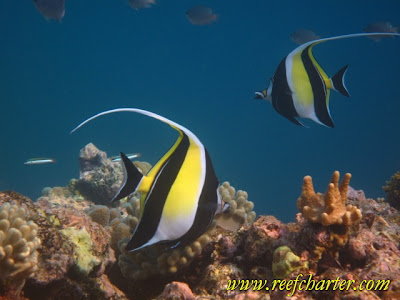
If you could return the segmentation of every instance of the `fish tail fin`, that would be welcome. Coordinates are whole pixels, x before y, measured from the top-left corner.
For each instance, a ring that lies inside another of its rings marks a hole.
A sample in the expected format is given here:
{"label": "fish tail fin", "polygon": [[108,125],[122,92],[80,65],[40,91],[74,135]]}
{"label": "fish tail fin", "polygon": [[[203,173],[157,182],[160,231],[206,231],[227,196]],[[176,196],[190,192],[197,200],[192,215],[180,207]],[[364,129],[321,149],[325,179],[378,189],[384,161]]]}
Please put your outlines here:
{"label": "fish tail fin", "polygon": [[345,85],[344,80],[346,72],[348,68],[348,65],[346,65],[335,74],[331,79],[332,85],[334,90],[338,91],[338,92],[347,97],[351,96],[350,95]]}
{"label": "fish tail fin", "polygon": [[141,181],[144,176],[143,175],[135,166],[132,162],[125,154],[121,152],[120,154],[121,156],[121,161],[123,162],[124,168],[124,178],[123,183],[122,183],[120,188],[117,193],[111,201],[113,202],[121,199],[128,196],[137,190],[138,186],[139,186]]}

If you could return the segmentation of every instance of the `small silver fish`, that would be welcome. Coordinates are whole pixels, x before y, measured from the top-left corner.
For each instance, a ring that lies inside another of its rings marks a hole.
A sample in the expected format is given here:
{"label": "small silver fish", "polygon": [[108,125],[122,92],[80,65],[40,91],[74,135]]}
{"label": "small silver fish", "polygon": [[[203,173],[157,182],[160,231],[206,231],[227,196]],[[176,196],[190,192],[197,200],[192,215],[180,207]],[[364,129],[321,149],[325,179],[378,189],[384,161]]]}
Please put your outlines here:
{"label": "small silver fish", "polygon": [[53,19],[58,20],[60,23],[65,14],[65,0],[34,0],[34,3],[37,9],[46,19],[46,20]]}
{"label": "small silver fish", "polygon": [[46,164],[51,163],[55,163],[56,161],[55,159],[51,158],[32,158],[27,160],[23,163],[26,165]]}
{"label": "small silver fish", "polygon": [[187,18],[192,24],[201,26],[202,25],[206,25],[211,23],[217,20],[217,15],[213,13],[212,9],[208,7],[204,6],[197,6],[190,8],[186,13]]}
{"label": "small silver fish", "polygon": [[307,29],[299,29],[291,33],[290,37],[292,41],[299,45],[315,40],[320,39],[320,36],[316,35],[315,32],[312,31]]}
{"label": "small silver fish", "polygon": [[[398,27],[393,27],[392,23],[385,21],[381,21],[383,22],[377,22],[369,24],[365,27],[363,31],[367,33],[398,33]],[[375,36],[370,36],[369,38],[375,41],[379,41],[383,38],[387,38],[391,36],[377,35]]]}
{"label": "small silver fish", "polygon": [[128,0],[129,5],[134,9],[139,10],[137,9],[146,8],[151,8],[151,5],[155,5],[156,3],[156,1],[154,0]]}
{"label": "small silver fish", "polygon": [[[135,153],[131,154],[126,154],[127,158],[130,160],[140,157],[141,157],[141,154],[139,153]],[[110,159],[112,162],[117,162],[121,161],[121,157],[119,156],[114,156],[110,157]]]}

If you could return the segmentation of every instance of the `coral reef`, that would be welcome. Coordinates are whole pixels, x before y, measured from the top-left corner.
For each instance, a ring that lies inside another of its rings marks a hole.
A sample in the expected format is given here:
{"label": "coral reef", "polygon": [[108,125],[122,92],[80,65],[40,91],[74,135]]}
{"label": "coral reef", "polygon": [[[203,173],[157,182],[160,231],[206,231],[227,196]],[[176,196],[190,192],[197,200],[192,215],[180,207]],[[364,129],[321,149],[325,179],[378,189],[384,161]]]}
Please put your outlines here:
{"label": "coral reef", "polygon": [[[299,211],[294,222],[286,224],[271,216],[260,216],[255,220],[254,206],[244,191],[236,191],[227,181],[220,186],[219,191],[222,199],[230,204],[230,211],[216,216],[208,231],[189,245],[166,250],[162,245],[153,245],[132,253],[125,252],[125,246],[138,222],[140,211],[140,194],[135,194],[120,201],[117,207],[111,208],[97,199],[106,183],[117,182],[120,172],[120,165],[109,163],[105,156],[90,146],[83,156],[94,158],[81,162],[85,179],[94,182],[87,195],[77,188],[78,180],[73,180],[65,187],[46,188],[36,202],[14,192],[0,192],[0,299],[198,299],[400,299],[400,213],[386,201],[368,199],[361,190],[354,190],[349,185],[350,175],[346,174],[339,186],[339,172],[334,173],[325,195],[314,192],[311,177],[306,176],[298,202]],[[276,280],[287,283],[300,278],[306,280],[311,278],[319,285],[330,280],[353,280],[352,288],[339,290],[331,287],[320,290],[272,288]],[[37,263],[24,271],[13,273],[3,259],[9,254],[9,245],[21,245],[25,243],[30,249],[18,257],[33,257]],[[357,288],[361,283],[389,280],[384,288]],[[144,174],[152,167],[146,163],[134,162]],[[32,239],[41,240],[41,247],[29,247],[30,242],[38,246]],[[14,227],[22,231],[21,236],[8,232]],[[26,283],[14,281],[17,277],[24,278]],[[108,176],[107,180],[101,181],[101,176]],[[13,214],[15,221],[9,221]]]}
{"label": "coral reef", "polygon": [[396,173],[391,177],[391,180],[386,182],[386,186],[383,187],[383,189],[386,193],[386,201],[392,206],[397,209],[400,209],[400,171]]}
{"label": "coral reef", "polygon": [[66,236],[73,247],[73,269],[81,275],[87,275],[93,271],[97,276],[101,276],[104,272],[107,266],[111,265],[116,261],[113,250],[109,246],[111,239],[110,233],[97,223],[91,221],[89,217],[84,212],[71,207],[54,207],[54,205],[49,204],[47,200],[41,198],[37,202],[37,206],[43,210],[47,216],[56,216],[60,227],[58,231],[63,235]]}
{"label": "coral reef", "polygon": [[[56,299],[63,298],[66,294],[73,298],[82,299],[89,295],[97,295],[96,299],[108,299],[108,294],[116,299],[127,299],[123,292],[111,283],[105,272],[110,269],[116,260],[112,250],[109,245],[110,241],[109,233],[96,223],[90,221],[83,211],[76,209],[71,205],[60,206],[58,202],[63,196],[55,197],[43,197],[36,203],[25,197],[14,192],[0,193],[0,205],[17,205],[24,210],[24,218],[28,219],[37,224],[37,236],[42,241],[41,247],[37,249],[38,254],[36,272],[28,278],[22,291],[28,299]],[[85,231],[90,234],[90,238],[86,235],[86,244],[91,244],[90,254],[94,256],[100,263],[82,270],[80,264],[82,260],[81,243],[75,244],[73,236],[61,232],[68,228],[72,231]],[[13,299],[22,299],[17,288],[5,281],[6,286],[2,288],[0,283],[0,296],[9,296]],[[55,199],[56,203],[51,203],[51,199]]]}
{"label": "coral reef", "polygon": [[23,287],[26,278],[32,275],[37,268],[38,258],[38,252],[36,251],[40,245],[40,240],[37,236],[37,232],[38,226],[30,220],[25,220],[25,209],[16,205],[6,203],[0,206],[0,279],[7,285],[12,286],[18,291]]}
{"label": "coral reef", "polygon": [[334,171],[330,184],[329,183],[327,191],[324,196],[320,193],[315,194],[311,177],[306,175],[304,178],[302,192],[298,199],[297,206],[305,218],[315,223],[320,223],[324,226],[335,224],[349,226],[358,222],[361,220],[361,211],[352,205],[345,205],[347,198],[347,192],[350,181],[351,175],[350,173],[346,173],[339,187],[339,171]]}

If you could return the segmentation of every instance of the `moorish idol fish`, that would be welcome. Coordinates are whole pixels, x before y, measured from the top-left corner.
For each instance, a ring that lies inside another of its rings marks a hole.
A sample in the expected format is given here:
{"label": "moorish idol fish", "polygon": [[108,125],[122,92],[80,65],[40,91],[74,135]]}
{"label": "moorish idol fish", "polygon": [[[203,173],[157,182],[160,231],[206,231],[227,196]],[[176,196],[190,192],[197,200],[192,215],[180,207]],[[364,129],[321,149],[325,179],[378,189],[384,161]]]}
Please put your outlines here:
{"label": "moorish idol fish", "polygon": [[346,97],[350,96],[344,82],[344,77],[348,67],[347,65],[342,68],[330,79],[325,72],[320,66],[312,54],[312,48],[317,44],[331,40],[367,36],[379,36],[386,35],[390,36],[399,35],[398,33],[358,33],[314,40],[301,45],[295,49],[280,62],[273,76],[267,89],[255,93],[255,99],[266,99],[272,102],[273,108],[280,114],[288,119],[295,124],[304,126],[297,118],[297,117],[310,119],[320,124],[333,128],[334,124],[331,117],[329,109],[329,98],[331,89],[337,91]]}
{"label": "moorish idol fish", "polygon": [[54,163],[56,162],[55,159],[51,158],[32,158],[27,160],[23,163],[26,165],[32,165],[43,164]]}
{"label": "moorish idol fish", "polygon": [[218,191],[219,181],[216,175],[207,150],[196,136],[186,128],[166,118],[151,112],[134,108],[121,108],[102,112],[86,120],[75,128],[71,133],[90,121],[100,116],[117,112],[134,112],[146,115],[166,123],[179,132],[179,136],[175,143],[145,176],[138,170],[125,154],[121,153],[121,157],[124,167],[124,180],[118,192],[112,200],[112,202],[119,200],[135,192],[141,192],[141,200],[139,221],[131,238],[126,247],[126,251],[134,251],[154,244],[163,243],[169,248],[173,248],[179,245],[186,245],[193,241],[205,232],[211,223],[216,213],[227,210],[227,204],[223,205]]}
{"label": "moorish idol fish", "polygon": [[[126,154],[127,158],[130,160],[141,157],[141,154],[139,153],[134,153],[132,154]],[[114,156],[110,157],[110,159],[112,162],[117,162],[121,161],[121,157],[119,156]]]}

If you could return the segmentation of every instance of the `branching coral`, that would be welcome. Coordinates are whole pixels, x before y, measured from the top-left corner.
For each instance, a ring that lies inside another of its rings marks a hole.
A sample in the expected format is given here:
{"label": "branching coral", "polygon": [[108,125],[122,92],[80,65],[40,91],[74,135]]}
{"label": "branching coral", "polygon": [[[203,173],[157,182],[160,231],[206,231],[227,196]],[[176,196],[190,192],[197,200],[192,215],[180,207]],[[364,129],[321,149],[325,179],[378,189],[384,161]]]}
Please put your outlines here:
{"label": "branching coral", "polygon": [[305,176],[303,181],[302,192],[297,202],[297,207],[302,213],[304,217],[314,223],[320,223],[324,226],[335,224],[348,226],[357,223],[361,220],[361,212],[357,207],[350,205],[345,205],[347,198],[347,192],[351,176],[351,173],[346,173],[342,181],[339,186],[339,179],[340,175],[338,171],[335,171],[329,184],[325,195],[319,193],[315,194],[311,176]]}
{"label": "branching coral", "polygon": [[396,173],[391,177],[391,180],[386,182],[386,186],[383,187],[383,189],[386,193],[387,202],[393,207],[394,207],[399,210],[400,210],[400,171]]}
{"label": "branching coral", "polygon": [[0,208],[0,280],[9,281],[19,282],[22,286],[26,278],[27,278],[36,270],[38,261],[38,254],[36,250],[40,245],[40,240],[36,237],[38,227],[34,222],[25,220],[25,210],[15,205],[10,205],[9,203],[5,203]]}

